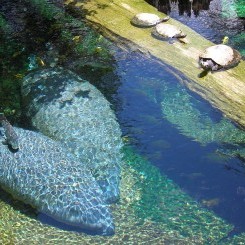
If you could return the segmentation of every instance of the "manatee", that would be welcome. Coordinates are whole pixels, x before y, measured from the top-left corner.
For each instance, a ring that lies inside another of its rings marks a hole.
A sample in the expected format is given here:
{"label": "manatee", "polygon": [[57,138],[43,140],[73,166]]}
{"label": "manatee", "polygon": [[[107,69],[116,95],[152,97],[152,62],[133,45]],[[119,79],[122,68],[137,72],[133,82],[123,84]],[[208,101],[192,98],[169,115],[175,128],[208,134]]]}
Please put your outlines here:
{"label": "manatee", "polygon": [[120,168],[122,159],[122,155],[120,151],[122,146],[121,133],[118,123],[109,103],[98,89],[72,72],[61,68],[51,68],[31,73],[24,78],[22,86],[22,92],[25,109],[27,117],[31,119],[32,125],[42,133],[56,140],[62,141],[72,153],[74,153],[91,171],[104,193],[105,199],[108,203],[115,202],[119,197]]}
{"label": "manatee", "polygon": [[[15,132],[18,136],[18,151],[13,152],[8,145],[0,143],[0,184],[3,189],[11,194],[13,197],[31,205],[39,211],[59,221],[75,226],[91,230],[97,234],[106,235],[110,235],[114,234],[114,226],[111,213],[104,199],[102,191],[88,168],[83,164],[59,142],[56,142],[45,136],[39,133],[14,127]],[[4,139],[3,134],[0,134],[0,140]],[[4,129],[0,128],[1,132]]]}

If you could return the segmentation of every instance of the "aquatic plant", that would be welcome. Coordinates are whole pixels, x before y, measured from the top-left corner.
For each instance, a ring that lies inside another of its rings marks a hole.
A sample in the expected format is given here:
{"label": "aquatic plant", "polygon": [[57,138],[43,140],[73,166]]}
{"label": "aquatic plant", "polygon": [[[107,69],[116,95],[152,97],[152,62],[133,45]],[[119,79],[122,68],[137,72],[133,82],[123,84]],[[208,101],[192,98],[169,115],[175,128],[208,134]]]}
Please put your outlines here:
{"label": "aquatic plant", "polygon": [[238,17],[244,18],[245,16],[245,8],[244,1],[242,0],[236,0],[235,2],[236,10]]}
{"label": "aquatic plant", "polygon": [[[181,133],[185,135],[194,139],[202,144],[206,144],[214,142],[223,144],[234,145],[238,146],[245,144],[245,132],[237,127],[229,120],[223,117],[217,121],[212,120],[208,113],[202,112],[192,103],[193,98],[182,85],[178,84],[173,88],[166,86],[162,89],[161,94],[162,101],[161,102],[163,116],[172,123],[177,126]],[[239,151],[242,156],[244,155],[243,151],[236,150],[236,155]]]}
{"label": "aquatic plant", "polygon": [[51,20],[58,17],[58,16],[61,12],[61,9],[57,7],[53,4],[48,1],[44,0],[30,0],[29,3],[37,9],[40,14],[40,15],[49,20]]}
{"label": "aquatic plant", "polygon": [[11,27],[2,15],[0,13],[0,44],[1,42],[0,49],[0,81],[1,79],[0,86],[0,111],[2,111],[7,115],[18,117],[20,110],[20,95],[19,91],[20,87],[20,81],[22,77],[21,74],[23,70],[24,64],[23,65],[24,56],[22,55],[23,47],[21,44],[16,42],[11,36],[12,31]]}
{"label": "aquatic plant", "polygon": [[[82,20],[82,12],[79,18],[77,14],[74,18],[71,14],[49,2],[44,0],[26,0],[33,6],[36,12],[43,18],[53,22],[50,28],[57,33],[59,33],[59,40],[55,40],[58,44],[60,51],[62,51],[62,55],[66,57],[67,61],[75,63],[67,57],[72,55],[76,57],[76,64],[80,62],[84,63],[89,56],[93,56],[93,59],[89,59],[91,65],[98,63],[102,60],[107,62],[111,60],[111,55],[108,49],[108,41],[106,41],[104,37],[97,33],[91,28],[86,25]],[[63,42],[60,46],[59,44]],[[78,58],[82,58],[81,60]]]}
{"label": "aquatic plant", "polygon": [[245,33],[244,31],[231,37],[231,44],[239,50],[239,51],[243,57],[244,59],[245,57]]}
{"label": "aquatic plant", "polygon": [[125,149],[126,163],[133,169],[137,180],[134,185],[140,194],[140,198],[136,199],[131,205],[139,218],[143,222],[146,220],[150,220],[154,222],[162,222],[166,225],[166,229],[178,231],[182,235],[186,237],[201,237],[205,240],[211,242],[224,236],[231,228],[228,224],[228,226],[220,219],[214,216],[214,214],[200,207],[198,203],[191,199],[188,195],[181,191],[179,187],[172,181],[160,173],[158,169],[145,159],[139,155],[135,154],[130,147]]}
{"label": "aquatic plant", "polygon": [[4,17],[3,17],[1,13],[0,14],[0,31],[5,32],[3,33],[8,33],[10,30],[10,28],[7,22]]}
{"label": "aquatic plant", "polygon": [[[72,69],[79,70],[84,70],[83,67],[87,65],[87,70],[91,69],[102,70],[109,67],[111,68],[110,62],[112,57],[108,48],[109,42],[90,28],[81,20],[70,15],[57,5],[44,0],[26,0],[10,7],[17,9],[26,9],[26,11],[15,11],[13,18],[19,18],[21,23],[25,19],[26,28],[20,32],[16,32],[13,28],[18,29],[19,22],[15,23],[11,18],[4,18],[9,14],[5,12],[0,13],[0,43],[0,66],[1,70],[0,97],[1,105],[0,110],[5,112],[5,114],[19,116],[20,114],[20,82],[22,77],[29,71],[40,67],[38,60],[42,60],[42,65],[48,66],[63,65]],[[5,11],[10,9],[8,3],[2,3],[8,6]],[[77,36],[80,37],[78,41],[72,39]]]}

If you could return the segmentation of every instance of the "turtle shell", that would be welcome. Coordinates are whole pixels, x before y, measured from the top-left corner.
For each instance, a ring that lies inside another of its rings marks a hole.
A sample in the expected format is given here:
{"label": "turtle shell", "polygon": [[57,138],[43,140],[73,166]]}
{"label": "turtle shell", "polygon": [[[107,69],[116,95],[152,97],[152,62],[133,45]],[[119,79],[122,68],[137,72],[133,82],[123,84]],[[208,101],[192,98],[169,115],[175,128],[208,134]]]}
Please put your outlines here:
{"label": "turtle shell", "polygon": [[216,45],[206,48],[208,49],[205,49],[204,53],[200,55],[200,58],[207,59],[212,59],[214,62],[223,67],[229,67],[237,64],[241,60],[241,56],[239,52],[236,50],[228,46],[223,44],[218,44],[220,45]]}
{"label": "turtle shell", "polygon": [[153,26],[157,24],[161,21],[160,17],[157,16],[157,15],[149,13],[140,13],[136,15],[132,18],[131,22],[132,24],[137,26],[148,27]]}
{"label": "turtle shell", "polygon": [[153,34],[159,37],[166,37],[170,38],[179,37],[183,37],[187,36],[182,32],[182,30],[175,26],[170,24],[161,23],[157,25],[156,25],[152,32],[152,34]]}

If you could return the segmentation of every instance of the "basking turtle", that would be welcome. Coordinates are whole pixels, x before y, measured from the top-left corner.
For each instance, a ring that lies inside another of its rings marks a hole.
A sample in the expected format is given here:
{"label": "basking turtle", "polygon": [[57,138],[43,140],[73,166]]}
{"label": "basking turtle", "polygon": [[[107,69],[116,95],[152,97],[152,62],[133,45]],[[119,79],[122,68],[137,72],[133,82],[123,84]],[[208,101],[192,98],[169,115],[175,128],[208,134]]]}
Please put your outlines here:
{"label": "basking turtle", "polygon": [[152,31],[152,35],[158,38],[163,39],[167,39],[172,40],[170,39],[177,38],[180,42],[187,43],[179,38],[185,38],[186,36],[186,34],[182,32],[182,30],[177,27],[173,25],[164,23],[159,23],[161,24],[156,25]]}
{"label": "basking turtle", "polygon": [[205,70],[200,74],[199,73],[199,77],[203,77],[204,76],[210,71],[214,71],[222,69],[222,68],[227,69],[235,66],[240,62],[241,58],[241,54],[236,50],[228,46],[223,44],[218,44],[220,45],[214,45],[205,49],[205,50],[199,57],[199,62],[200,66]]}
{"label": "basking turtle", "polygon": [[151,27],[156,25],[162,22],[169,20],[169,18],[168,16],[164,18],[160,18],[160,17],[154,14],[148,13],[139,13],[132,18],[131,23],[132,24],[138,27]]}

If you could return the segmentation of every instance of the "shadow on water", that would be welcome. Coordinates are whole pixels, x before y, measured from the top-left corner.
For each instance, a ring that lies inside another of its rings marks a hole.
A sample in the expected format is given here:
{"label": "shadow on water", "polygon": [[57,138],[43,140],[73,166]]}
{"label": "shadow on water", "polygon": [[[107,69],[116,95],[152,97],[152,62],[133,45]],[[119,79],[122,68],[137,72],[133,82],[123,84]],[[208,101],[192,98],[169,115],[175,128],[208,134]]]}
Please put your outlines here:
{"label": "shadow on water", "polygon": [[97,235],[99,234],[91,230],[82,228],[77,226],[73,226],[68,224],[66,224],[63,222],[58,221],[47,215],[42,213],[39,213],[37,217],[38,220],[44,224],[46,224],[57,228],[62,230],[67,231],[83,232],[87,234],[88,235]]}

